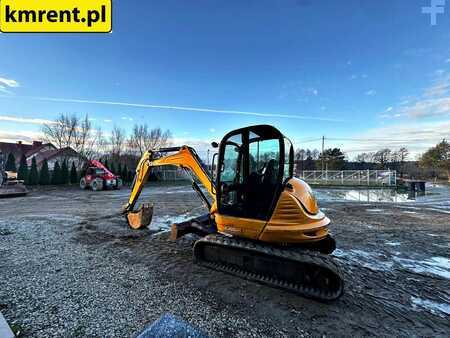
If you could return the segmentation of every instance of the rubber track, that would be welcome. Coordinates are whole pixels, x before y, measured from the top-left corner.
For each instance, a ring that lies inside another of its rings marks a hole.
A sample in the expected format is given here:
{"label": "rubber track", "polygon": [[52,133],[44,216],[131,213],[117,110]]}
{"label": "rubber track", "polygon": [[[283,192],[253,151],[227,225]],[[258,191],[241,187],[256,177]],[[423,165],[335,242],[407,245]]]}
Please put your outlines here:
{"label": "rubber track", "polygon": [[[301,295],[305,297],[327,302],[338,299],[343,294],[344,284],[343,274],[337,264],[333,262],[329,256],[312,251],[302,250],[283,249],[246,240],[229,237],[217,234],[213,234],[202,238],[195,243],[194,248],[194,259],[196,263],[212,269],[235,275],[242,278],[254,281]],[[290,282],[274,277],[247,271],[241,267],[220,262],[215,262],[205,261],[202,257],[201,249],[206,246],[218,246],[227,248],[236,249],[259,254],[272,256],[280,259],[280,261],[287,260],[315,266],[319,269],[325,269],[332,273],[338,278],[339,284],[334,290],[325,290],[321,289],[316,285],[304,285],[297,283]]]}

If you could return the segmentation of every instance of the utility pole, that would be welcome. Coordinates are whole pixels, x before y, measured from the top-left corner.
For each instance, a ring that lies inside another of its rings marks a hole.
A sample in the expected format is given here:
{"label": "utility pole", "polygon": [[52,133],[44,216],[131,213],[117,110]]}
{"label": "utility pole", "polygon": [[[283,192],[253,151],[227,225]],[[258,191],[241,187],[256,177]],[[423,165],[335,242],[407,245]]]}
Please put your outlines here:
{"label": "utility pole", "polygon": [[324,150],[325,136],[323,136],[322,139],[322,146],[321,161],[321,168],[323,174],[324,168]]}

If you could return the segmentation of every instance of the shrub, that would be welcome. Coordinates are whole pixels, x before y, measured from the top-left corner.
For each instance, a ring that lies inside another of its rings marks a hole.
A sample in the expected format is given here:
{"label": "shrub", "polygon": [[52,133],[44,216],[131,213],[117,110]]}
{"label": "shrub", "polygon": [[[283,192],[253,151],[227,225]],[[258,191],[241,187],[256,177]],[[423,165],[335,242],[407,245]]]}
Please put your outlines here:
{"label": "shrub", "polygon": [[27,181],[29,185],[37,185],[39,180],[39,175],[38,171],[35,157],[33,157],[32,162],[31,169],[29,173],[28,179]]}
{"label": "shrub", "polygon": [[125,164],[120,174],[121,176],[123,181],[125,182],[129,182],[128,175],[128,169],[126,164]]}
{"label": "shrub", "polygon": [[61,183],[61,168],[58,161],[56,161],[53,171],[51,181],[52,184],[56,185]]}
{"label": "shrub", "polygon": [[73,184],[77,184],[78,182],[78,177],[76,167],[74,162],[72,162],[72,164],[70,172],[70,183]]}
{"label": "shrub", "polygon": [[46,159],[44,159],[40,172],[39,179],[39,184],[42,185],[48,185],[50,182],[50,176],[49,172],[48,163]]}
{"label": "shrub", "polygon": [[17,172],[16,163],[15,164],[16,160],[15,157],[13,153],[9,153],[5,166],[5,170],[8,171]]}
{"label": "shrub", "polygon": [[61,184],[67,184],[69,181],[69,171],[67,163],[67,162],[64,158],[64,160],[61,167]]}
{"label": "shrub", "polygon": [[20,162],[20,165],[18,171],[18,179],[21,180],[27,181],[28,179],[28,168],[26,159],[25,155],[22,155]]}

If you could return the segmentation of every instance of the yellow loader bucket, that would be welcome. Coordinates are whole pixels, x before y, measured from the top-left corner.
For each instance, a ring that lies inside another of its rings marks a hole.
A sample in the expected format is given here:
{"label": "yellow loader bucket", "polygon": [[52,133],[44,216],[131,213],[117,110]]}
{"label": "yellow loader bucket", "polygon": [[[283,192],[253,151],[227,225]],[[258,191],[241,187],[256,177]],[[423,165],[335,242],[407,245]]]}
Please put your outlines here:
{"label": "yellow loader bucket", "polygon": [[135,211],[127,212],[126,217],[130,227],[134,229],[141,229],[148,226],[151,222],[153,214],[153,204],[146,203],[141,205],[140,208]]}

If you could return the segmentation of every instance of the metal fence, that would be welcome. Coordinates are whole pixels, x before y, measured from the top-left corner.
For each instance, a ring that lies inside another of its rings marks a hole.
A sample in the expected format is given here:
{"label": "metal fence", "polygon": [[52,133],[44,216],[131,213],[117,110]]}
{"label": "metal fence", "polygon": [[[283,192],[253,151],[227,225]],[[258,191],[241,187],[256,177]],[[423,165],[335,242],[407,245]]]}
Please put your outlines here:
{"label": "metal fence", "polygon": [[190,178],[189,177],[184,170],[180,169],[170,169],[168,170],[157,170],[153,171],[157,178],[162,181],[172,181],[187,180]]}
{"label": "metal fence", "polygon": [[396,186],[396,171],[386,170],[347,170],[337,171],[327,170],[323,171],[319,170],[313,171],[302,171],[298,173],[298,177],[312,184],[335,185],[373,186]]}

